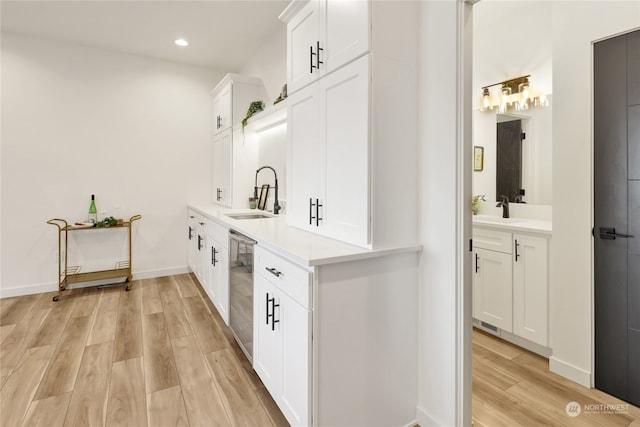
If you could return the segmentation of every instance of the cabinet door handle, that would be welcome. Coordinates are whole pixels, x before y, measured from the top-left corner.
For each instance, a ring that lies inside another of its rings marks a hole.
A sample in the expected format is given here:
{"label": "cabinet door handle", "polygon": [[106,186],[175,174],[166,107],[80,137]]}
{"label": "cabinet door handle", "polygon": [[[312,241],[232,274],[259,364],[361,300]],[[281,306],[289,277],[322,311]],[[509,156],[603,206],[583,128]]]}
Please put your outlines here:
{"label": "cabinet door handle", "polygon": [[190,215],[189,218],[194,219],[195,217],[196,216]]}
{"label": "cabinet door handle", "polygon": [[270,303],[269,293],[266,293],[266,300],[265,298],[266,306],[266,325],[270,324],[269,323],[269,319],[272,315],[269,314],[269,301]]}
{"label": "cabinet door handle", "polygon": [[315,215],[316,222],[316,226],[319,226],[319,222],[323,220],[324,219],[320,217],[319,213],[319,209],[324,205],[320,203],[319,199],[316,199],[316,205],[315,203],[316,209],[316,217]]}
{"label": "cabinet door handle", "polygon": [[324,64],[324,62],[320,60],[320,52],[324,50],[320,47],[320,43],[321,42],[317,41],[317,50],[316,59],[317,65],[316,67],[319,71],[319,68],[320,64]]}
{"label": "cabinet door handle", "polygon": [[517,239],[515,239],[515,262],[517,262],[520,256],[518,252],[519,246],[520,246]]}
{"label": "cabinet door handle", "polygon": [[478,273],[479,269],[479,258],[477,252],[475,255],[475,273]]}
{"label": "cabinet door handle", "polygon": [[202,245],[202,238],[199,234],[198,236],[198,251],[200,251],[201,250],[203,246]]}
{"label": "cabinet door handle", "polygon": [[282,274],[283,273],[279,271],[274,268],[265,267],[266,270],[272,274],[277,277],[280,277]]}
{"label": "cabinet door handle", "polygon": [[221,195],[222,191],[220,188],[217,188],[216,191],[217,191],[217,195],[216,197],[217,201],[220,201],[222,197]]}
{"label": "cabinet door handle", "polygon": [[272,325],[272,331],[276,330],[275,329],[275,324],[280,322],[280,320],[279,319],[275,319],[275,309],[276,307],[280,307],[280,304],[276,304],[275,301],[275,297],[271,299],[272,305],[272,312],[271,316],[272,318],[272,322],[271,327]]}
{"label": "cabinet door handle", "polygon": [[215,267],[218,261],[216,257],[217,251],[213,246],[212,248],[211,261],[213,266]]}
{"label": "cabinet door handle", "polygon": [[313,51],[313,46],[310,46],[310,71],[311,75],[313,73],[313,69],[317,67],[314,65],[313,56],[316,55]]}
{"label": "cabinet door handle", "polygon": [[[312,225],[313,225],[313,220],[317,218],[314,216],[313,215],[313,207],[315,207],[317,205],[313,203],[313,199],[311,197],[309,200],[309,224]],[[316,209],[316,213],[317,215],[317,211]]]}
{"label": "cabinet door handle", "polygon": [[192,240],[193,236],[193,229],[190,225],[188,228],[189,228],[188,233],[188,239],[191,240]]}

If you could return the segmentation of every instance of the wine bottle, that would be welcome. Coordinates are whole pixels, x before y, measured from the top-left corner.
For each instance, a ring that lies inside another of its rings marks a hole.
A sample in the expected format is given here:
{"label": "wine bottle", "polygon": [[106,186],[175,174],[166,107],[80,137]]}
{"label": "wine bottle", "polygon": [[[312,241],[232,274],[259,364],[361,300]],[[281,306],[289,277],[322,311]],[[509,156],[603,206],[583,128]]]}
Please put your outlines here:
{"label": "wine bottle", "polygon": [[95,196],[91,194],[91,201],[89,211],[89,215],[88,222],[95,224],[97,223],[97,211],[95,203]]}

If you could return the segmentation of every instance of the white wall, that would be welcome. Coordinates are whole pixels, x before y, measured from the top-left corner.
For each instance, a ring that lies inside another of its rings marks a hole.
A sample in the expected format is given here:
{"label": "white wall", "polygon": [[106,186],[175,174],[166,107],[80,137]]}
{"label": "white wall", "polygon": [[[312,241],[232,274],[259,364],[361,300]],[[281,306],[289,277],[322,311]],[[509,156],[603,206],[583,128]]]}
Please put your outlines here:
{"label": "white wall", "polygon": [[283,21],[280,27],[273,34],[270,38],[266,39],[263,45],[256,51],[251,60],[238,71],[241,74],[258,77],[262,79],[266,89],[264,102],[267,107],[274,104],[273,103],[278,97],[282,88],[287,81],[286,68],[286,46],[287,42],[286,33],[286,25]]}
{"label": "white wall", "polygon": [[1,152],[2,170],[2,274],[0,288],[3,296],[56,289],[56,229],[45,221],[57,217],[77,221],[86,219],[90,195],[95,193],[99,212],[126,217],[141,213],[142,219],[135,228],[134,245],[134,277],[169,274],[186,269],[185,226],[186,206],[189,201],[208,201],[210,194],[210,136],[212,129],[210,91],[224,74],[213,70],[107,51],[8,34],[2,34],[2,143]]}
{"label": "white wall", "polygon": [[[495,201],[496,153],[496,112],[483,112],[479,110],[480,95],[484,86],[517,77],[530,74],[532,87],[546,94],[552,94],[552,71],[551,2],[537,1],[520,1],[516,2],[484,0],[474,5],[473,53],[473,100],[474,118],[473,145],[484,147],[484,171],[473,171],[473,194],[485,194],[488,201]],[[516,114],[528,119],[529,127],[525,144],[525,156],[523,164],[523,186],[526,190],[525,200],[530,204],[552,205],[551,168],[552,125],[551,108],[533,108]],[[489,89],[496,94],[500,86],[494,86]],[[527,31],[518,31],[525,27]],[[496,204],[487,203],[490,207]]]}
{"label": "white wall", "polygon": [[[461,212],[470,212],[470,181],[467,185],[468,200],[460,202],[465,196],[461,190],[462,181],[471,177],[463,171],[471,166],[459,164],[458,127],[460,95],[457,91],[457,80],[460,64],[457,57],[458,37],[458,12],[463,6],[457,0],[419,2],[419,104],[418,108],[421,176],[420,181],[420,237],[423,248],[420,261],[419,314],[419,392],[417,408],[417,419],[421,427],[466,425],[468,420],[461,417],[456,402],[461,402],[463,390],[457,387],[464,351],[470,357],[470,348],[463,348],[464,334],[471,331],[470,321],[471,311],[469,307],[461,307],[458,303],[471,296],[462,292],[464,277],[470,275],[463,272],[465,261],[459,250],[469,236],[459,226]],[[461,316],[466,309],[469,320],[468,328],[460,324]],[[466,22],[469,32],[471,23]],[[470,224],[470,215],[466,217]]]}
{"label": "white wall", "polygon": [[554,231],[551,246],[550,339],[554,353],[550,361],[550,369],[589,386],[592,370],[592,239],[590,234],[592,226],[592,89],[592,41],[640,27],[640,0],[627,1],[553,2],[553,78],[554,94],[553,117],[553,219]]}

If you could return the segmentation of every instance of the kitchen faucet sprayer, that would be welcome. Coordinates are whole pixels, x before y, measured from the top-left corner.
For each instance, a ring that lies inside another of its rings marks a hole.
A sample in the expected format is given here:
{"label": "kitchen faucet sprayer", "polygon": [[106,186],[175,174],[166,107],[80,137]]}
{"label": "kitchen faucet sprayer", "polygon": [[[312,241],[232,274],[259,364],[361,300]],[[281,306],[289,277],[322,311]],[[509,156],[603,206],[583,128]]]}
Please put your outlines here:
{"label": "kitchen faucet sprayer", "polygon": [[254,198],[256,199],[258,198],[257,189],[258,189],[257,182],[258,173],[262,170],[266,168],[272,170],[274,174],[275,186],[275,196],[273,213],[277,215],[282,207],[279,205],[278,196],[278,181],[276,172],[274,168],[270,166],[262,166],[256,170],[255,180],[254,187]]}

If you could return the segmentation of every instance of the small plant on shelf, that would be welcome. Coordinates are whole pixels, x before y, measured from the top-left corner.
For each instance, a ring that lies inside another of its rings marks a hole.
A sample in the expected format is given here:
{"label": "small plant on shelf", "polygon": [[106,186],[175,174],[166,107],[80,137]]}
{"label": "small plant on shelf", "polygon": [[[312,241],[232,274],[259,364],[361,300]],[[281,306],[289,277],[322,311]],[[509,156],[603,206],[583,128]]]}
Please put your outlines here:
{"label": "small plant on shelf", "polygon": [[246,127],[248,119],[257,113],[263,111],[265,106],[263,100],[258,100],[260,101],[255,101],[251,103],[248,109],[245,117],[242,121],[242,125],[243,129]]}
{"label": "small plant on shelf", "polygon": [[486,201],[485,196],[486,195],[477,195],[472,197],[472,211],[473,215],[477,215],[479,211],[479,205],[481,201]]}

